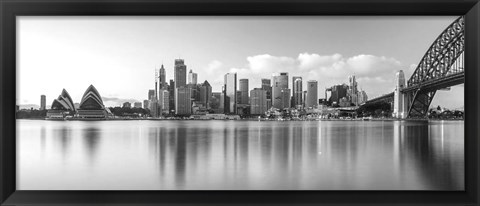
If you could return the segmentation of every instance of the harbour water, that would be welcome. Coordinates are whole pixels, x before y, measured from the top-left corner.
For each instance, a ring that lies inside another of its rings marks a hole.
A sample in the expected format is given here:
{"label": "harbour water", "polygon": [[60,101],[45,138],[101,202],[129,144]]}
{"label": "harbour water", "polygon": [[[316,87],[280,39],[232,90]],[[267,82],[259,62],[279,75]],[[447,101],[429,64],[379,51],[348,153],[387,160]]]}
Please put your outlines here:
{"label": "harbour water", "polygon": [[135,120],[129,121],[69,121],[17,120],[17,190],[24,190],[464,190],[464,121],[260,121],[223,121],[219,120],[195,121],[166,120],[162,121]]}

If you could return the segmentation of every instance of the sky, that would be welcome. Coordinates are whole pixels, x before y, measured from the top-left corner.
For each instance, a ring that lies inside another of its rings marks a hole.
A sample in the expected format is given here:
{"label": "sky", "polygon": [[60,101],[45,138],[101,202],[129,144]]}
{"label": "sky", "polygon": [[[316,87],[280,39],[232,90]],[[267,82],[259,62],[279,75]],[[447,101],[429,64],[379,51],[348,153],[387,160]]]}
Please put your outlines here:
{"label": "sky", "polygon": [[[49,106],[65,87],[75,102],[80,102],[83,94],[91,83],[97,88],[106,106],[118,106],[124,103],[147,100],[148,90],[154,88],[155,70],[163,64],[166,70],[167,80],[173,79],[174,60],[178,58],[184,59],[188,69],[198,74],[198,82],[209,81],[215,93],[221,91],[224,75],[229,72],[237,72],[237,79],[248,78],[250,90],[261,86],[261,78],[270,78],[274,72],[289,72],[289,88],[292,88],[292,76],[302,76],[305,89],[307,80],[318,80],[319,99],[325,97],[325,88],[348,82],[348,76],[356,75],[359,89],[364,89],[370,99],[393,91],[395,87],[394,81],[396,71],[403,70],[408,80],[425,53],[436,38],[458,16],[269,16],[230,17],[220,16],[160,16],[140,17],[124,16],[110,17],[18,16],[17,24],[17,105],[40,105],[40,95],[45,95]],[[448,91],[438,91],[432,104],[453,109],[464,107],[463,84],[453,87]]]}

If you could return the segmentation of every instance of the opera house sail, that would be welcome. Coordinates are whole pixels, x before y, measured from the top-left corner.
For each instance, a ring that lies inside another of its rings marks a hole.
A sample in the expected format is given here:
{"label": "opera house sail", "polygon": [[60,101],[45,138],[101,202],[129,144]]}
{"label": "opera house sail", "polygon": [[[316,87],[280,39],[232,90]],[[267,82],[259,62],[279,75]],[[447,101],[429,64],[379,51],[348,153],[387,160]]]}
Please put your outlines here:
{"label": "opera house sail", "polygon": [[65,89],[63,89],[61,95],[56,99],[52,102],[52,104],[51,109],[47,111],[47,118],[50,119],[64,119],[72,116],[76,113],[75,108],[72,99],[69,94]]}
{"label": "opera house sail", "polygon": [[92,85],[90,85],[85,92],[80,103],[79,107],[77,111],[77,118],[82,119],[106,119],[107,115],[107,112],[104,105],[100,95],[96,88]]}

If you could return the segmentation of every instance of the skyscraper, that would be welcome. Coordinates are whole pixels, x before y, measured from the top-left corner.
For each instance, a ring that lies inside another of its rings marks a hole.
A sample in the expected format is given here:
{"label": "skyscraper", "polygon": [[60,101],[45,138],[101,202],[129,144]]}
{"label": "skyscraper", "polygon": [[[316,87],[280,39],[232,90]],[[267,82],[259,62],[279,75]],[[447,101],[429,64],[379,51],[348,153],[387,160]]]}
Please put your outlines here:
{"label": "skyscraper", "polygon": [[159,72],[159,89],[167,89],[168,83],[167,85],[166,78],[166,72],[163,64],[162,64],[160,69]]}
{"label": "skyscraper", "polygon": [[143,108],[145,109],[149,109],[149,100],[144,100],[143,103]]}
{"label": "skyscraper", "polygon": [[349,99],[354,105],[358,105],[358,92],[356,79],[354,75],[350,75],[352,76],[349,76],[349,84],[348,95]]}
{"label": "skyscraper", "polygon": [[250,91],[250,113],[253,115],[260,115],[265,114],[265,113],[268,109],[267,104],[266,91],[260,88],[254,88],[254,89]]}
{"label": "skyscraper", "polygon": [[212,95],[212,88],[208,81],[206,79],[200,86],[199,93],[200,93],[199,97],[200,95],[199,101],[205,108],[209,109],[210,107],[210,99]]}
{"label": "skyscraper", "polygon": [[268,109],[272,107],[272,89],[271,80],[269,79],[261,79],[262,84],[261,87],[262,89],[266,91],[267,107]]}
{"label": "skyscraper", "polygon": [[40,110],[46,110],[46,96],[45,95],[41,95],[40,106]]}
{"label": "skyscraper", "polygon": [[159,110],[159,114],[163,114],[167,113],[168,115],[169,111],[169,96],[169,91],[165,89],[161,89],[159,92],[159,101],[158,99],[160,109]]}
{"label": "skyscraper", "polygon": [[225,105],[226,105],[225,109],[225,113],[228,114],[235,114],[237,109],[236,101],[237,91],[237,74],[235,73],[228,73],[224,75],[225,97]]}
{"label": "skyscraper", "polygon": [[315,80],[310,80],[308,81],[307,82],[307,88],[306,107],[308,108],[316,108],[318,105],[318,82]]}
{"label": "skyscraper", "polygon": [[292,106],[296,108],[301,108],[303,104],[302,95],[303,97],[302,83],[303,85],[302,78],[303,77],[294,77],[292,78],[293,98],[293,104]]}
{"label": "skyscraper", "polygon": [[154,99],[155,95],[155,90],[149,90],[148,93],[148,100],[152,101]]}
{"label": "skyscraper", "polygon": [[197,84],[197,75],[198,77],[197,73],[193,73],[191,69],[188,74],[188,84]]}
{"label": "skyscraper", "polygon": [[176,97],[175,103],[176,101],[175,108],[175,114],[180,115],[188,115],[192,113],[191,110],[191,88],[186,86],[180,86],[182,87],[177,87],[175,90],[175,99]]}
{"label": "skyscraper", "polygon": [[140,102],[134,102],[134,108],[142,108],[142,103]]}
{"label": "skyscraper", "polygon": [[241,98],[240,104],[249,104],[249,94],[248,96],[249,88],[249,80],[247,79],[240,79],[239,81],[240,97],[241,95],[240,100]]}
{"label": "skyscraper", "polygon": [[[288,89],[288,74],[287,72],[283,72],[281,73],[276,73],[272,74],[272,99],[273,103],[272,103],[274,108],[281,109],[288,108],[289,106],[290,98],[289,96],[287,100],[282,99],[285,98],[286,89]],[[288,104],[285,104],[286,100],[287,102],[288,100]]]}
{"label": "skyscraper", "polygon": [[170,80],[170,84],[168,88],[169,94],[169,109],[171,110],[175,109],[175,96],[174,98],[175,92],[175,83],[171,78]]}
{"label": "skyscraper", "polygon": [[177,59],[175,60],[174,71],[174,76],[175,88],[180,88],[178,87],[186,86],[186,73],[187,67],[184,63],[184,60],[182,59]]}

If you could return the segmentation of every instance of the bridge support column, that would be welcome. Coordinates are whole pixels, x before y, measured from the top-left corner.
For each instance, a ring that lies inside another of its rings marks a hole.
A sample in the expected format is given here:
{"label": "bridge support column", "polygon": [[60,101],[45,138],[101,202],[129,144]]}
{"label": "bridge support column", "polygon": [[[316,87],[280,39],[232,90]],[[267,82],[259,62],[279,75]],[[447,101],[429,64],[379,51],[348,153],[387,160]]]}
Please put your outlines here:
{"label": "bridge support column", "polygon": [[407,117],[408,109],[407,105],[406,104],[406,96],[402,91],[402,90],[405,86],[405,79],[404,74],[402,70],[400,70],[396,75],[396,82],[395,80],[396,85],[394,93],[393,110],[392,116],[395,118],[402,118],[402,119]]}

